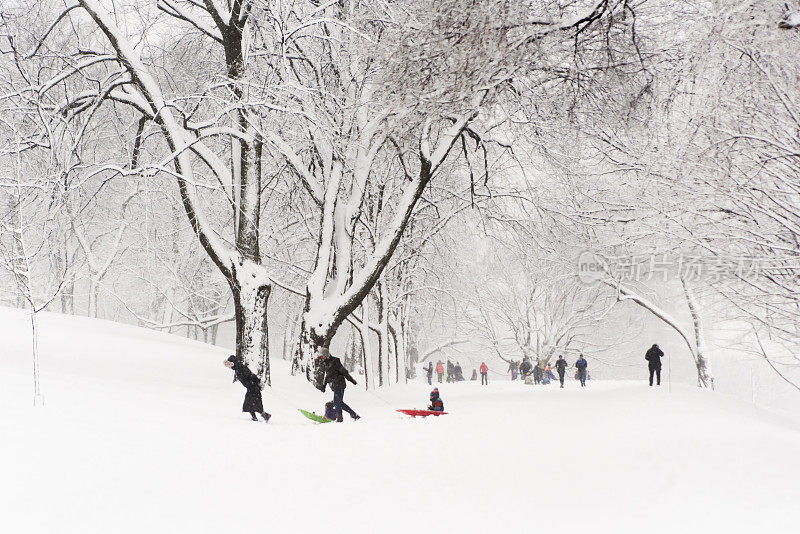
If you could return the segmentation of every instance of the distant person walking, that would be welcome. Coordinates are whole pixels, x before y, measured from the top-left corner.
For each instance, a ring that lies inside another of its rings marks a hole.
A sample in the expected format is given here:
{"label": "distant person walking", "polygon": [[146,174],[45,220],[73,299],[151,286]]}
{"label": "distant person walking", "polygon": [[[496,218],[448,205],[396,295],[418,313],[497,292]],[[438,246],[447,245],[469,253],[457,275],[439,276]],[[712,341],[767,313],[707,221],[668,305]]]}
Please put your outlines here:
{"label": "distant person walking", "polygon": [[482,362],[479,368],[479,369],[481,376],[481,384],[484,385],[488,385],[488,368],[484,361]]}
{"label": "distant person walking", "polygon": [[243,361],[232,355],[223,364],[234,371],[234,377],[233,382],[239,381],[246,389],[246,393],[243,404],[242,411],[250,414],[253,421],[257,421],[256,413],[260,414],[267,423],[272,416],[264,411],[260,382],[258,378],[247,366]]}
{"label": "distant person walking", "polygon": [[565,373],[567,366],[567,362],[561,354],[555,364],[559,379],[560,383],[560,387],[562,388],[564,387]]}
{"label": "distant person walking", "polygon": [[437,375],[438,383],[442,383],[444,372],[444,366],[442,361],[438,361],[437,363],[436,370]]}
{"label": "distant person walking", "polygon": [[517,379],[517,378],[520,362],[519,362],[512,360],[509,363],[508,373],[509,372],[510,373],[512,382],[513,381]]}
{"label": "distant person walking", "polygon": [[432,386],[432,380],[433,370],[434,372],[433,364],[432,362],[428,362],[428,366],[423,368],[426,372],[428,384]]}
{"label": "distant person walking", "polygon": [[584,358],[582,354],[581,354],[575,364],[577,371],[577,377],[580,381],[582,387],[585,387],[587,372],[588,363]]}
{"label": "distant person walking", "polygon": [[662,364],[661,359],[664,355],[663,351],[659,348],[657,344],[654,344],[646,353],[645,358],[648,362],[649,374],[649,385],[653,386],[654,373],[657,379],[657,385],[660,385],[660,379]]}

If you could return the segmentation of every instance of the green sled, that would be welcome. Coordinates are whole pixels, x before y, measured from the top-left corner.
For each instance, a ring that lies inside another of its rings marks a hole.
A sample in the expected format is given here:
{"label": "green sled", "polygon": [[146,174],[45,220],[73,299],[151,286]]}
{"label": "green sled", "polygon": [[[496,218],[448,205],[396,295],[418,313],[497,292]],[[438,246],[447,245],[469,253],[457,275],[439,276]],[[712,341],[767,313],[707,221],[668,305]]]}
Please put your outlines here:
{"label": "green sled", "polygon": [[311,412],[306,411],[299,408],[299,412],[307,418],[313,421],[320,423],[326,423],[334,421],[324,417]]}

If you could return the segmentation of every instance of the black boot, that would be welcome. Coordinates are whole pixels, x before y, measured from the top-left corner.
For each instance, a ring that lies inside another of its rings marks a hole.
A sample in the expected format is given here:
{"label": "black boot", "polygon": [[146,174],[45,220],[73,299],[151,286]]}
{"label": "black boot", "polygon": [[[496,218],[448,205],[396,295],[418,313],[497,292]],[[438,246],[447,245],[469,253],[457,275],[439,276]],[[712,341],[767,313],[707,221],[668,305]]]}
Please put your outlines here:
{"label": "black boot", "polygon": [[263,411],[262,416],[264,418],[264,422],[269,422],[270,418],[271,418],[271,414],[268,413]]}
{"label": "black boot", "polygon": [[250,412],[251,416],[251,420],[254,421],[258,421],[257,417],[256,416],[255,412]]}
{"label": "black boot", "polygon": [[355,422],[356,421],[360,419],[360,416],[357,414],[356,414],[352,416],[352,418]]}

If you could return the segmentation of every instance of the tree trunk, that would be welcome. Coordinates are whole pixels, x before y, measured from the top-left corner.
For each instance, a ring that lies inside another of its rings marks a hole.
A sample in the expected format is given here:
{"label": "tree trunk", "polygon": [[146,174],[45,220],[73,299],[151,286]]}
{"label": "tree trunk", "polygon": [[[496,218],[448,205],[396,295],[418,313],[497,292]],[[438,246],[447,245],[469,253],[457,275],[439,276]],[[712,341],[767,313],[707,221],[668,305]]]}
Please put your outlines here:
{"label": "tree trunk", "polygon": [[34,406],[44,404],[44,400],[41,392],[39,375],[40,371],[39,366],[38,335],[38,324],[37,311],[31,302],[30,313],[30,319],[32,338],[33,382],[34,380],[34,397],[33,402]]}
{"label": "tree trunk", "polygon": [[268,302],[271,291],[271,286],[267,284],[255,284],[248,280],[236,280],[231,286],[234,299],[236,328],[236,355],[258,376],[262,386],[271,385],[269,354],[268,323]]}
{"label": "tree trunk", "polygon": [[361,363],[364,373],[365,389],[369,390],[372,376],[372,366],[370,362],[370,351],[371,345],[368,339],[369,333],[369,329],[364,330],[357,328],[361,339]]}
{"label": "tree trunk", "polygon": [[94,276],[90,276],[88,292],[88,316],[96,319],[98,310],[97,305],[98,281]]}
{"label": "tree trunk", "polygon": [[212,345],[217,345],[217,337],[219,329],[219,324],[214,324],[211,328],[211,341],[210,341]]}
{"label": "tree trunk", "polygon": [[704,338],[701,320],[693,292],[684,278],[682,276],[681,281],[685,294],[688,307],[692,318],[695,337],[695,359],[698,376],[698,386],[714,388],[714,378],[710,368],[710,357],[707,350]]}

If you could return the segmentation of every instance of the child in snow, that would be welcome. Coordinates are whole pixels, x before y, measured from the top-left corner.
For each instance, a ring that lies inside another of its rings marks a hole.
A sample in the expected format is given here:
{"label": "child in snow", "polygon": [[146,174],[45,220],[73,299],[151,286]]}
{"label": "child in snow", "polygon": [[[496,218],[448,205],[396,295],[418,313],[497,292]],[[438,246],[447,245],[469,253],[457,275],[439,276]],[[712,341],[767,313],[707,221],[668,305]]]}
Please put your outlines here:
{"label": "child in snow", "polygon": [[431,404],[428,408],[428,410],[433,411],[444,411],[444,405],[442,400],[440,396],[439,397],[439,392],[438,388],[434,388],[430,395],[430,400]]}
{"label": "child in snow", "polygon": [[[324,416],[327,419],[334,421],[338,420],[338,415],[336,409],[336,403],[332,400],[325,403]],[[351,409],[346,403],[342,402],[342,410],[350,414],[354,421],[360,419],[360,416]]]}
{"label": "child in snow", "polygon": [[239,359],[234,354],[224,361],[224,365],[234,371],[234,382],[239,381],[246,389],[246,393],[243,404],[242,411],[250,414],[253,421],[257,421],[256,413],[259,413],[267,423],[272,416],[264,411],[260,383],[258,377]]}
{"label": "child in snow", "polygon": [[555,376],[552,371],[552,369],[549,363],[546,366],[545,373],[546,371],[546,377],[551,380],[555,380]]}

